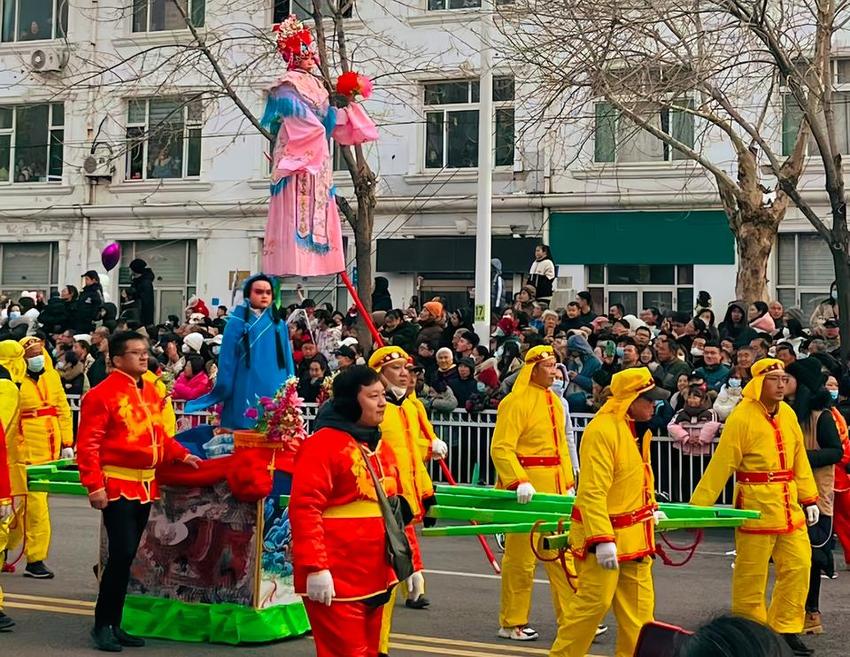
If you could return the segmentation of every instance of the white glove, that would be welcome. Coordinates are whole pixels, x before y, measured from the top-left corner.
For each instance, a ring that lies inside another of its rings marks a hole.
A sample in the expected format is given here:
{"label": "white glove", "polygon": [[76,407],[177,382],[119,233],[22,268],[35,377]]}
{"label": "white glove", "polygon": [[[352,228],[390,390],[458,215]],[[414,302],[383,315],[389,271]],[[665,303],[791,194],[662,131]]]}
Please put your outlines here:
{"label": "white glove", "polygon": [[439,438],[435,438],[431,444],[432,455],[432,459],[437,460],[444,459],[448,454],[448,447],[446,443]]}
{"label": "white glove", "polygon": [[70,447],[65,447],[61,449],[60,456],[61,459],[73,459],[75,456],[74,448]]}
{"label": "white glove", "polygon": [[596,557],[597,561],[602,568],[608,570],[618,570],[617,549],[615,542],[606,542],[597,544],[596,549]]}
{"label": "white glove", "polygon": [[526,504],[531,501],[536,491],[530,483],[525,482],[518,485],[516,490],[517,496],[517,502],[520,504]]}
{"label": "white glove", "polygon": [[306,580],[307,596],[310,600],[323,604],[330,607],[335,593],[332,575],[329,570],[321,570],[308,575]]}
{"label": "white glove", "polygon": [[806,506],[805,511],[808,525],[812,526],[818,523],[820,517],[820,513],[818,505],[811,505],[807,507]]}
{"label": "white glove", "polygon": [[660,510],[655,510],[653,513],[654,522],[657,524],[662,520],[668,520],[666,513]]}
{"label": "white glove", "polygon": [[408,598],[414,601],[424,594],[425,590],[425,582],[424,577],[421,571],[416,571],[406,581],[409,593]]}
{"label": "white glove", "polygon": [[14,511],[12,504],[7,503],[5,504],[0,504],[0,522],[3,522],[12,516]]}

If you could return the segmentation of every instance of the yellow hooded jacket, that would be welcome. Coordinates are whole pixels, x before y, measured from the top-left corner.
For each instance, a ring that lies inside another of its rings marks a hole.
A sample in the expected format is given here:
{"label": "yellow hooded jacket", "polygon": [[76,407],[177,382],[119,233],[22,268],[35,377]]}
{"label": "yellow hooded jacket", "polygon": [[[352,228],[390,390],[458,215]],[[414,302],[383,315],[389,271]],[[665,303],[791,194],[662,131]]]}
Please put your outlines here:
{"label": "yellow hooded jacket", "polygon": [[0,417],[6,437],[6,447],[11,486],[11,492],[13,496],[22,495],[27,492],[26,479],[26,466],[20,455],[19,413],[20,395],[18,386],[25,372],[24,351],[18,342],[13,340],[0,341],[0,365],[4,367],[9,371],[11,379],[0,379]]}
{"label": "yellow hooded jacket", "polygon": [[510,394],[503,399],[499,406],[490,451],[497,474],[496,488],[514,490],[522,483],[530,482],[537,492],[564,494],[575,485],[573,471],[566,442],[565,429],[565,416],[562,404],[550,389],[541,387],[531,382],[531,373],[537,363],[555,357],[551,347],[539,346],[531,349],[526,356],[525,363]]}
{"label": "yellow hooded jacket", "polygon": [[40,464],[59,459],[61,447],[71,447],[74,441],[73,432],[72,417],[60,376],[54,369],[49,355],[44,350],[45,366],[37,382],[25,374],[21,382],[20,393],[20,425],[21,435],[19,440],[20,456],[25,464]]}
{"label": "yellow hooded jacket", "polygon": [[643,437],[643,450],[639,449],[632,422],[626,413],[638,395],[654,387],[652,376],[647,368],[631,368],[615,374],[611,384],[612,396],[605,404],[587,426],[582,436],[580,451],[581,477],[572,517],[570,543],[573,554],[580,559],[585,559],[589,550],[598,543],[615,542],[619,561],[636,560],[655,552],[654,521],[653,513],[657,507],[654,494],[654,479],[649,460],[651,435],[648,430]]}
{"label": "yellow hooded jacket", "polygon": [[[760,519],[745,521],[739,532],[757,534],[787,534],[805,526],[805,516],[802,507],[817,503],[818,491],[806,453],[802,432],[793,409],[783,401],[779,403],[777,412],[771,417],[760,400],[763,378],[769,372],[783,369],[781,361],[763,358],[751,367],[755,378],[744,388],[742,401],[737,405],[726,422],[717,448],[691,499],[691,504],[703,506],[713,505],[733,472],[739,472],[735,490],[735,508],[761,511]],[[773,481],[746,482],[742,479],[769,479]]]}

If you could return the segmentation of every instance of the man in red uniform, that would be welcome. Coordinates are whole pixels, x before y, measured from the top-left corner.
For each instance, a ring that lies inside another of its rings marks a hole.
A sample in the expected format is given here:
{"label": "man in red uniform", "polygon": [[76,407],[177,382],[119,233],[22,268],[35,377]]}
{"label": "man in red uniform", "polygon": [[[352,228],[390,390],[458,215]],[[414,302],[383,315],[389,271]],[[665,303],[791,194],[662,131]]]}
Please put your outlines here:
{"label": "man in red uniform", "polygon": [[88,490],[91,507],[101,510],[108,539],[108,557],[101,578],[92,637],[97,648],[109,652],[121,652],[122,646],[135,647],[144,645],[144,641],[121,630],[120,626],[131,566],[147,523],[152,501],[159,498],[154,468],[161,463],[182,461],[197,469],[200,460],[175,441],[163,415],[167,400],[150,379],[143,376],[148,370],[148,343],[142,334],[129,331],[113,335],[109,345],[109,356],[113,369],[110,375],[83,398],[78,435],[77,459],[81,482]]}
{"label": "man in red uniform", "polygon": [[[334,378],[332,401],[322,407],[316,421],[317,430],[301,447],[297,456],[289,506],[292,534],[295,592],[305,597],[305,605],[312,629],[318,657],[377,657],[383,608],[398,580],[388,561],[384,524],[374,484],[366,460],[371,464],[388,497],[399,494],[399,474],[393,451],[381,444],[379,428],[387,406],[383,385],[377,373],[365,366],[353,366]],[[402,499],[408,521],[413,515]]]}

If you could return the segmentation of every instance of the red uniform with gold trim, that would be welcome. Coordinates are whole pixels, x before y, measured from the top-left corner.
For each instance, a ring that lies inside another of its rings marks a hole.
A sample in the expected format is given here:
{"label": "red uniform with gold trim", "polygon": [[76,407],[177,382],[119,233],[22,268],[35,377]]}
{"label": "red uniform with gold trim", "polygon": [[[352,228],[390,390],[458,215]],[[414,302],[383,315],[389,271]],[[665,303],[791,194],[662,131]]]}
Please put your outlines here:
{"label": "red uniform with gold trim", "polygon": [[83,397],[77,443],[77,459],[82,484],[92,493],[105,489],[110,501],[122,498],[147,502],[158,499],[159,493],[155,477],[155,468],[162,463],[181,461],[188,455],[188,451],[174,439],[168,422],[169,402],[151,378],[143,377],[138,384],[130,375],[114,370],[107,378]]}
{"label": "red uniform with gold trim", "polygon": [[[374,485],[359,444],[351,435],[341,430],[327,427],[319,430],[304,442],[297,455],[289,507],[292,535],[295,592],[305,597],[307,576],[318,571],[329,570],[333,579],[335,594],[333,603],[329,608],[305,599],[305,604],[310,618],[319,657],[336,657],[377,654],[382,612],[382,608],[362,601],[386,594],[398,581],[387,559],[385,529]],[[388,497],[399,493],[399,471],[392,449],[380,442],[377,450],[366,453]],[[369,653],[352,652],[349,647],[368,644]]]}
{"label": "red uniform with gold trim", "polygon": [[830,411],[838,429],[843,451],[843,458],[835,467],[834,498],[834,530],[838,537],[843,549],[845,564],[850,568],[850,475],[846,469],[850,463],[850,437],[846,420],[836,407],[830,407]]}

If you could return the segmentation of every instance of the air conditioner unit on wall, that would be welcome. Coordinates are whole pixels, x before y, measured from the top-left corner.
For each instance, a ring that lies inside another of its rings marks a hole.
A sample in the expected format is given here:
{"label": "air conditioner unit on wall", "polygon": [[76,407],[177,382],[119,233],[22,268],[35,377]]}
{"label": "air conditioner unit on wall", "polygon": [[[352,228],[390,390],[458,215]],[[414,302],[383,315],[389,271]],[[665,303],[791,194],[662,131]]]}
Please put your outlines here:
{"label": "air conditioner unit on wall", "polygon": [[112,149],[107,144],[99,143],[93,148],[91,153],[85,157],[82,166],[82,171],[85,176],[89,178],[112,178],[115,172]]}
{"label": "air conditioner unit on wall", "polygon": [[31,55],[30,62],[31,69],[35,72],[41,73],[52,72],[58,72],[62,70],[67,62],[67,54],[57,49],[51,48],[40,48],[33,51]]}

